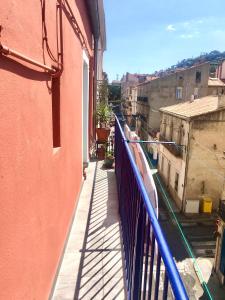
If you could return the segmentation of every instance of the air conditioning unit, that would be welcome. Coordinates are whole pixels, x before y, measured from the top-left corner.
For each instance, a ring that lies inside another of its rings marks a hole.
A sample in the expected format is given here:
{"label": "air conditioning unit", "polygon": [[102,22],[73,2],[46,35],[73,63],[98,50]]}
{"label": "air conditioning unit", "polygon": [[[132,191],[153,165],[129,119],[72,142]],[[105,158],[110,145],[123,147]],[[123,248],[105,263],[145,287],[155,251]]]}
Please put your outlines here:
{"label": "air conditioning unit", "polygon": [[200,200],[198,199],[194,200],[185,200],[185,213],[199,213]]}

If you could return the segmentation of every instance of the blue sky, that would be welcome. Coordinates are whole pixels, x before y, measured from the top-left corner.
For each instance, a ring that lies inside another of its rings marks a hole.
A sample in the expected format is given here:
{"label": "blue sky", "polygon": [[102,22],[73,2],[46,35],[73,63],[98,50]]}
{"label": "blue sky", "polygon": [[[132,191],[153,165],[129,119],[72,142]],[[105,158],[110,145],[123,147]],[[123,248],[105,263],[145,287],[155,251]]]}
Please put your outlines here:
{"label": "blue sky", "polygon": [[104,69],[108,74],[110,81],[116,78],[117,73],[120,77],[127,71],[133,73],[150,73],[156,70],[167,68],[185,58],[194,57],[199,55],[203,52],[208,52],[214,50],[225,51],[225,0],[178,0],[104,0],[106,18],[107,40],[107,48],[104,59]]}

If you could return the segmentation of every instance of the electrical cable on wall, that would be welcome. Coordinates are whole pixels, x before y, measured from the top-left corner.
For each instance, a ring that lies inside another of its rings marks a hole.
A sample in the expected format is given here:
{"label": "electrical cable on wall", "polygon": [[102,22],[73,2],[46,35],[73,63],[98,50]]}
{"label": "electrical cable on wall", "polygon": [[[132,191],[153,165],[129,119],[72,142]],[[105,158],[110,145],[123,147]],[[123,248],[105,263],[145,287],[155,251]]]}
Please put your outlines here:
{"label": "electrical cable on wall", "polygon": [[[28,56],[23,54],[0,43],[0,54],[1,54],[5,56],[11,56],[43,69],[48,72],[51,76],[52,77],[59,77],[61,74],[63,69],[62,64],[59,60],[55,58],[50,48],[48,41],[47,30],[45,16],[45,0],[41,0],[41,4],[42,24],[42,35],[43,33],[42,46],[44,52],[44,44],[45,46],[48,54],[52,61],[58,65],[56,66],[52,65],[51,67],[45,64],[45,60],[44,58],[44,63],[42,63],[29,57]],[[62,37],[60,36],[60,46],[61,50],[59,54],[58,52],[58,57],[62,57]],[[62,31],[60,27],[60,35],[61,35]],[[60,26],[62,26],[62,24],[60,21]],[[58,31],[57,33],[57,40],[58,38]],[[58,5],[57,8],[58,10]],[[60,8],[61,10],[61,5]]]}
{"label": "electrical cable on wall", "polygon": [[[43,56],[45,61],[44,50],[45,48],[48,54],[48,55],[53,62],[57,64],[58,70],[57,76],[60,76],[63,70],[63,54],[62,35],[62,21],[60,16],[60,22],[58,22],[58,10],[62,9],[60,4],[56,6],[56,33],[57,39],[56,39],[58,58],[55,58],[55,57],[50,47],[48,40],[48,35],[46,23],[46,4],[45,0],[41,0],[41,5],[42,25],[42,42]],[[59,61],[59,57],[60,59],[62,61]],[[61,10],[60,13],[61,15]],[[59,37],[60,34],[60,39]],[[60,47],[59,45],[60,42]]]}
{"label": "electrical cable on wall", "polygon": [[67,17],[72,23],[73,24],[73,28],[81,44],[82,48],[88,52],[88,48],[86,39],[83,34],[80,28],[72,10],[72,9],[67,0],[61,1],[63,0],[57,0],[60,4],[62,8],[62,9]]}
{"label": "electrical cable on wall", "polygon": [[46,47],[46,49],[49,55],[49,56],[52,60],[58,64],[59,64],[58,60],[55,58],[50,48],[48,41],[48,37],[46,23],[46,11],[45,0],[41,0],[42,12],[42,28],[43,36],[42,45],[44,48],[44,44]]}

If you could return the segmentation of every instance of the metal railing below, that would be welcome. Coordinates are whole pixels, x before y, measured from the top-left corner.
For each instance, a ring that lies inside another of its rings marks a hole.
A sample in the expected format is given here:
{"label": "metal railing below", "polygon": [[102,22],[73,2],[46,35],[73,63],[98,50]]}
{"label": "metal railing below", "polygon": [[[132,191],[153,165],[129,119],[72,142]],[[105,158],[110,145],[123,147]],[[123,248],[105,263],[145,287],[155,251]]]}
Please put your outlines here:
{"label": "metal railing below", "polygon": [[188,297],[182,281],[156,216],[147,194],[140,174],[138,170],[121,127],[116,117],[115,132],[115,165],[118,193],[122,232],[126,273],[127,293],[128,300],[149,299],[188,299]]}

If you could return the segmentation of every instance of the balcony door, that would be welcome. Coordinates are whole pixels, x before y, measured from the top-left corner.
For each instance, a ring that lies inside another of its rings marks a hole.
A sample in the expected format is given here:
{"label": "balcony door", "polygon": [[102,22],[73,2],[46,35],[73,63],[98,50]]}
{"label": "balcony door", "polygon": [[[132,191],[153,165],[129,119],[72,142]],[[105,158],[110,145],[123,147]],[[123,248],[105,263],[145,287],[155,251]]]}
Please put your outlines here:
{"label": "balcony door", "polygon": [[83,163],[88,163],[89,161],[89,60],[84,50],[83,55],[83,70],[82,91],[82,136],[83,159]]}

